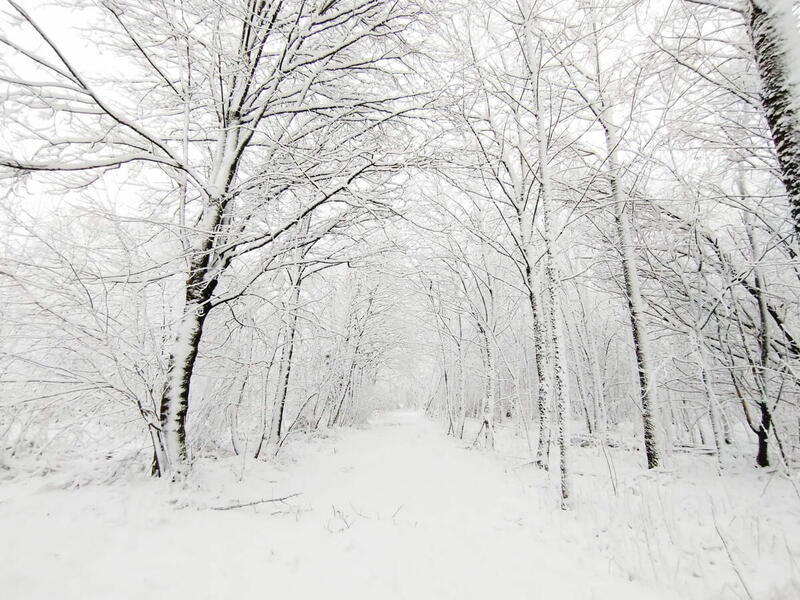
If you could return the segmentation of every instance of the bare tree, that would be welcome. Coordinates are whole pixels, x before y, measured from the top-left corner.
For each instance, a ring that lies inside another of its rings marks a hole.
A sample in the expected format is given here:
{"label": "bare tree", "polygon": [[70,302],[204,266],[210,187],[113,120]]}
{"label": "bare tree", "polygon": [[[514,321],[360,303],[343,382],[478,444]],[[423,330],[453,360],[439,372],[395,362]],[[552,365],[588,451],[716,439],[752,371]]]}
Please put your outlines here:
{"label": "bare tree", "polygon": [[[320,213],[317,223],[336,218],[336,201],[358,197],[357,186],[368,186],[371,174],[401,168],[403,159],[379,142],[387,125],[414,105],[391,90],[404,51],[402,35],[419,11],[413,3],[354,1],[344,3],[257,1],[224,6],[200,1],[151,4],[124,1],[95,3],[93,14],[114,32],[108,37],[130,69],[130,79],[122,84],[129,95],[124,100],[93,77],[87,60],[70,55],[31,13],[13,0],[7,2],[24,27],[25,34],[45,49],[38,51],[17,36],[2,39],[15,56],[2,75],[7,91],[3,112],[39,113],[44,119],[15,119],[15,133],[22,137],[36,134],[37,145],[3,150],[0,164],[17,172],[88,172],[101,177],[108,169],[136,163],[153,166],[175,183],[171,212],[176,215],[186,261],[183,308],[175,321],[161,400],[156,463],[161,473],[178,472],[186,460],[186,423],[192,374],[209,311],[227,301],[217,291],[230,266],[246,259],[256,265],[242,285],[256,280],[273,258],[282,239],[309,215]],[[292,210],[272,210],[278,201]]]}

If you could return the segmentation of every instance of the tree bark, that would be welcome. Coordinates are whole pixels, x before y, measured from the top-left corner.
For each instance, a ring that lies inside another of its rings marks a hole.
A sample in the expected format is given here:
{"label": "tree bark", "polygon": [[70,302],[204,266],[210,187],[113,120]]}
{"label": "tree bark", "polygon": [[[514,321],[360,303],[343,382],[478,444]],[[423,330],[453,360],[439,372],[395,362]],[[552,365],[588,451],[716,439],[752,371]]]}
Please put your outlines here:
{"label": "tree bark", "polygon": [[186,289],[186,298],[182,317],[178,325],[176,337],[168,360],[166,381],[160,407],[161,443],[163,452],[155,459],[160,461],[158,467],[158,474],[163,476],[169,474],[173,476],[180,474],[187,460],[186,437],[186,418],[189,406],[190,387],[194,366],[198,353],[204,325],[209,312],[209,301],[217,284],[216,278],[207,283],[203,279],[203,273],[209,259],[205,258],[204,265],[197,265],[192,269]]}
{"label": "tree bark", "polygon": [[[535,464],[545,470],[549,470],[550,427],[549,420],[550,387],[545,370],[545,327],[543,323],[544,317],[537,302],[532,267],[534,260],[530,252],[530,245],[533,234],[533,224],[531,222],[529,236],[523,236],[523,248],[525,264],[525,279],[531,311],[534,336],[534,353],[538,384],[537,399],[537,408],[539,416],[539,432]],[[537,125],[537,155],[539,159],[540,180],[539,184],[542,190],[543,201],[547,202],[549,184],[545,184],[544,180],[548,172],[547,166],[542,162],[543,150],[546,155],[546,141],[541,112],[539,90],[541,63],[541,54],[533,45],[535,37],[531,29],[534,17],[531,7],[527,0],[522,0],[520,7],[524,24],[522,34],[522,53],[524,61],[524,75],[534,86],[534,108]],[[520,216],[520,228],[523,233],[526,229]],[[518,193],[524,193],[521,188]]]}
{"label": "tree bark", "polygon": [[457,435],[459,439],[463,439],[464,430],[466,418],[466,402],[467,377],[464,350],[462,341],[463,337],[462,318],[459,312],[458,319],[459,326],[457,343],[458,351],[459,385],[459,395],[457,431]]}
{"label": "tree bark", "polygon": [[642,310],[642,301],[639,278],[635,262],[630,211],[619,180],[619,166],[616,154],[618,140],[614,126],[604,119],[602,123],[605,133],[608,156],[609,179],[615,207],[615,218],[617,226],[626,296],[636,358],[643,423],[645,449],[648,468],[652,469],[659,465],[660,457],[656,436],[656,402],[655,383],[650,369],[648,343]]}
{"label": "tree bark", "polygon": [[557,273],[554,261],[552,242],[551,203],[553,196],[551,188],[549,162],[547,143],[548,138],[538,96],[538,81],[537,84],[536,114],[537,126],[539,171],[541,190],[541,204],[545,253],[545,281],[549,312],[550,354],[552,358],[553,381],[557,418],[557,434],[559,453],[561,493],[561,505],[563,509],[567,508],[570,493],[568,463],[569,434],[568,429],[569,407],[569,389],[562,345],[562,331],[557,298]]}
{"label": "tree bark", "polygon": [[494,418],[496,400],[496,367],[494,354],[491,347],[491,342],[488,333],[483,325],[478,322],[478,328],[483,338],[485,344],[486,360],[486,391],[484,403],[482,410],[482,425],[484,429],[485,437],[485,448],[494,451],[495,443]]}
{"label": "tree bark", "polygon": [[769,467],[768,442],[772,418],[769,406],[769,382],[767,377],[770,358],[770,333],[768,312],[766,298],[766,283],[761,274],[758,262],[759,256],[755,235],[751,223],[747,219],[746,224],[746,231],[752,255],[756,298],[758,307],[759,321],[759,334],[758,338],[759,350],[758,364],[754,366],[754,373],[759,395],[757,403],[760,411],[760,422],[756,431],[758,442],[757,465],[761,467]]}
{"label": "tree bark", "polygon": [[796,235],[800,240],[800,34],[797,29],[797,21],[793,14],[791,0],[748,0],[746,23],[753,47],[761,83],[761,98],[764,111],[773,139],[781,172],[781,177],[787,192]]}
{"label": "tree bark", "polygon": [[768,451],[768,439],[771,426],[771,416],[767,403],[761,402],[759,404],[761,420],[757,431],[758,449],[756,462],[759,467],[770,467]]}

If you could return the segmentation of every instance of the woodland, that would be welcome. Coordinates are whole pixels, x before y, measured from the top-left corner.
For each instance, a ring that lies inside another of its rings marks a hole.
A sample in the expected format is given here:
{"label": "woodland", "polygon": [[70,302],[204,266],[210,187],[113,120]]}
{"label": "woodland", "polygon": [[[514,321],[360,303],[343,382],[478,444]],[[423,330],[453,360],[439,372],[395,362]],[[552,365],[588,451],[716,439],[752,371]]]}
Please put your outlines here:
{"label": "woodland", "polygon": [[[449,475],[476,483],[447,504],[473,506],[476,537],[460,545],[493,543],[492,514],[519,492],[494,468],[515,473],[527,491],[497,519],[552,523],[552,543],[601,539],[585,556],[608,556],[620,586],[568,588],[566,569],[542,597],[624,597],[629,582],[649,586],[630,597],[778,598],[800,594],[800,2],[788,0],[1,0],[0,5],[0,491],[0,531],[22,513],[41,539],[50,534],[37,514],[59,498],[65,520],[92,517],[97,509],[72,505],[80,488],[112,505],[131,493],[142,511],[171,522],[174,505],[192,509],[178,538],[214,508],[281,521],[278,537],[295,538],[285,514],[299,521],[324,509],[327,535],[388,535],[365,526],[402,528],[436,513],[434,530],[454,514],[436,512],[436,481]],[[342,509],[313,485],[344,485],[331,472],[362,472],[362,497],[375,493],[382,471],[364,462],[374,452],[410,480],[388,483],[396,498],[415,489],[433,503],[415,511],[410,499],[373,509]],[[447,546],[448,563],[400,578],[417,589],[378,588],[377,597],[484,597],[497,587],[433,590],[442,572],[478,559]],[[25,575],[42,557],[18,560],[4,584],[25,597],[38,597]],[[537,545],[513,539],[490,554],[505,573],[504,546],[523,556]],[[513,576],[503,576],[507,598],[524,597]],[[313,535],[295,551],[324,573],[308,552]],[[112,597],[98,591],[75,587],[75,597]],[[234,597],[210,587],[189,597]],[[349,464],[320,459],[338,448]],[[215,540],[231,534],[221,520]],[[325,596],[310,588],[298,597]]]}

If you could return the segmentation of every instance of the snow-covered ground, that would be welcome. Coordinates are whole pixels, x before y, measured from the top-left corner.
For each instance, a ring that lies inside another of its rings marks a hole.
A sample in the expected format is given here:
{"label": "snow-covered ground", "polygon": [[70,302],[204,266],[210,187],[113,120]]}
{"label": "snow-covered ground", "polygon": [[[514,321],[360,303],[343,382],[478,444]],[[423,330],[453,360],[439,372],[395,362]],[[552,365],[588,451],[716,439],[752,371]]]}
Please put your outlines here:
{"label": "snow-covered ground", "polygon": [[[800,574],[793,559],[800,554],[800,501],[790,483],[781,476],[748,471],[719,479],[712,468],[647,474],[631,460],[606,458],[595,449],[576,449],[573,510],[559,511],[556,483],[511,452],[486,453],[468,448],[468,442],[445,437],[440,426],[414,413],[397,412],[382,415],[362,430],[338,430],[333,437],[295,442],[278,464],[236,460],[200,463],[191,481],[179,487],[144,479],[61,490],[52,478],[6,482],[0,489],[0,598],[118,599],[287,598],[409,599],[530,598],[587,599],[748,598],[741,580],[755,598],[800,598]],[[216,508],[298,493],[286,501],[222,510]],[[616,472],[614,495],[609,468]]]}

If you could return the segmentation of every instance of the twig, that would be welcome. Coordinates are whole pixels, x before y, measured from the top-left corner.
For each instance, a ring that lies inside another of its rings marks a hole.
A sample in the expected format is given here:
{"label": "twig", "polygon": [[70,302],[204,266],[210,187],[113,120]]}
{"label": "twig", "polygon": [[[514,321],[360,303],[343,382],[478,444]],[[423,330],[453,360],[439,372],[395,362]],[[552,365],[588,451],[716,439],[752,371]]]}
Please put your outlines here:
{"label": "twig", "polygon": [[266,503],[283,502],[289,499],[300,495],[302,493],[295,493],[282,497],[276,498],[262,499],[250,502],[223,506],[211,507],[211,510],[229,510],[253,506]]}
{"label": "twig", "polygon": [[[331,507],[333,516],[339,519],[344,523],[345,527],[337,530],[336,533],[342,532],[351,527],[351,523],[347,519],[344,513],[333,505]],[[325,528],[332,533],[334,533],[330,526],[330,518]]]}
{"label": "twig", "polygon": [[394,512],[391,517],[394,524],[395,523],[396,525],[395,519],[404,506],[404,504],[402,504],[398,506],[398,507]]}
{"label": "twig", "polygon": [[481,433],[486,425],[486,421],[483,421],[482,425],[477,434],[475,439],[472,444],[472,447],[476,446]]}
{"label": "twig", "polygon": [[613,491],[615,496],[618,496],[616,470],[610,457],[607,451],[605,443],[601,441],[600,446],[604,456],[607,468],[609,473],[609,477],[611,482]]}

